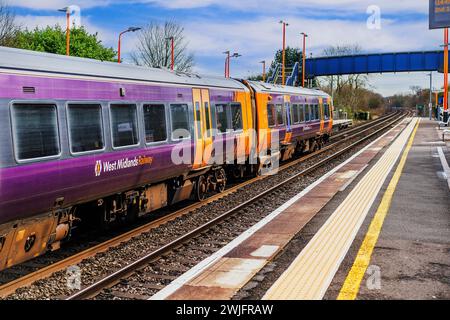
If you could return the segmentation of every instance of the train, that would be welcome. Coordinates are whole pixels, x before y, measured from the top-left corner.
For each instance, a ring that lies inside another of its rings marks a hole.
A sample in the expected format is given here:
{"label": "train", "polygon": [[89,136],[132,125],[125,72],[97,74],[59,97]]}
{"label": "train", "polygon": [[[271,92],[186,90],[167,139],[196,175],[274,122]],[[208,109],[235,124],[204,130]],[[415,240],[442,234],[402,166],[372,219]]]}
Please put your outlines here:
{"label": "train", "polygon": [[62,243],[68,240],[74,227],[80,220],[95,221],[101,228],[115,223],[131,221],[165,207],[192,198],[203,200],[212,192],[222,192],[230,178],[261,174],[263,170],[271,170],[277,162],[290,159],[299,153],[316,150],[326,143],[332,132],[332,98],[321,90],[279,85],[262,82],[178,72],[160,68],[152,68],[0,47],[0,271],[50,251],[59,249]]}

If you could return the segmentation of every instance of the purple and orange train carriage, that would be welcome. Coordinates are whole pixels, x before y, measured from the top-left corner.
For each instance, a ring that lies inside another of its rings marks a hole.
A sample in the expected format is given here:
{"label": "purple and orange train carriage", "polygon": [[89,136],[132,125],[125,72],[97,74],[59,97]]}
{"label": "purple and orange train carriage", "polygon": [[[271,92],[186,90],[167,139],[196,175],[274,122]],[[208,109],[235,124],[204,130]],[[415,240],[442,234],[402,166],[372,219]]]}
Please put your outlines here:
{"label": "purple and orange train carriage", "polygon": [[316,149],[326,142],[332,130],[332,101],[326,93],[318,90],[274,85],[266,83],[197,75],[27,51],[0,47],[0,270],[58,248],[61,242],[67,239],[76,220],[94,218],[104,225],[145,215],[160,208],[193,197],[203,200],[209,192],[220,192],[225,189],[227,177],[259,173],[275,161],[290,159],[295,153]]}

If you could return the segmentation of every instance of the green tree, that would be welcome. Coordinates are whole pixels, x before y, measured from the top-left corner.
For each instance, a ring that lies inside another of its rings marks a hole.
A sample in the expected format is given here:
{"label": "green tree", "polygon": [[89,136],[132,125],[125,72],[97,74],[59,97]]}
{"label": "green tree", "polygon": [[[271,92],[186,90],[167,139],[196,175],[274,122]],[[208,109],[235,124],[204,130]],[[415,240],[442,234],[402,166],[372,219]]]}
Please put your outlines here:
{"label": "green tree", "polygon": [[[289,68],[293,67],[296,62],[301,62],[302,52],[299,48],[293,48],[288,46],[285,50],[285,65],[288,69]],[[276,53],[274,59],[271,64],[270,69],[270,70],[274,70],[277,64],[281,64],[282,62],[282,49],[279,49]]]}
{"label": "green tree", "polygon": [[[65,29],[63,29],[58,25],[52,27],[48,26],[45,28],[37,28],[33,30],[27,30],[19,31],[14,42],[14,46],[18,48],[30,50],[64,55],[66,52],[66,36]],[[103,61],[117,61],[116,55],[116,51],[112,48],[105,47],[98,38],[98,33],[92,34],[88,33],[84,27],[79,28],[72,28],[70,35],[70,55],[80,57],[95,59]]]}

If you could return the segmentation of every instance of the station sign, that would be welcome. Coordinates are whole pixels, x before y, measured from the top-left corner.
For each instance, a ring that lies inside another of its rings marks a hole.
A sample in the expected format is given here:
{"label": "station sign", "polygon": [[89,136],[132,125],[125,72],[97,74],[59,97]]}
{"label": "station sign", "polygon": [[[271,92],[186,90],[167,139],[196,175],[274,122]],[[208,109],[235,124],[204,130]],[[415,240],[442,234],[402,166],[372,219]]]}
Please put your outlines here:
{"label": "station sign", "polygon": [[429,29],[434,29],[450,27],[450,0],[429,0]]}

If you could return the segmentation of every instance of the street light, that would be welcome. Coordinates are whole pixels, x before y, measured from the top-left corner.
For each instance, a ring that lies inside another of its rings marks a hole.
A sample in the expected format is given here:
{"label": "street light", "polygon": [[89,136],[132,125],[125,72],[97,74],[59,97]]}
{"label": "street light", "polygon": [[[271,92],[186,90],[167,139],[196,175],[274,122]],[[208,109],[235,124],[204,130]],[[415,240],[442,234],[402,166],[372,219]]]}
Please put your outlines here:
{"label": "street light", "polygon": [[229,68],[228,68],[230,57],[230,51],[226,51],[222,53],[225,54],[226,54],[225,62],[224,73],[225,78],[228,78],[229,77],[228,72]]}
{"label": "street light", "polygon": [[305,68],[306,62],[305,64],[306,58],[306,37],[308,37],[308,35],[306,33],[302,32],[301,35],[303,35],[303,42],[302,59],[302,87],[304,87],[305,81]]}
{"label": "street light", "polygon": [[263,69],[262,77],[262,81],[265,82],[265,78],[266,74],[265,70],[266,68],[265,64],[265,60],[261,61],[258,63],[262,63]]}
{"label": "street light", "polygon": [[236,52],[234,53],[232,54],[234,55],[229,56],[228,61],[228,71],[227,69],[228,79],[230,76],[230,58],[237,58],[242,56],[242,55]]}
{"label": "street light", "polygon": [[280,20],[279,23],[281,23],[283,27],[282,30],[283,30],[282,53],[282,83],[284,86],[285,82],[285,41],[285,36],[286,30],[285,32],[286,26],[290,25],[288,23],[282,20]]}
{"label": "street light", "polygon": [[66,19],[67,21],[66,26],[66,55],[69,56],[70,54],[70,13],[70,8],[69,7],[65,7],[63,8],[58,10],[58,11],[67,13],[66,14]]}
{"label": "street light", "polygon": [[118,47],[118,62],[120,65],[121,61],[121,39],[122,35],[128,32],[135,32],[142,29],[143,28],[137,27],[129,27],[127,30],[123,31],[119,34]]}
{"label": "street light", "polygon": [[171,40],[171,69],[173,72],[174,68],[174,37],[172,36],[165,39],[167,40]]}

